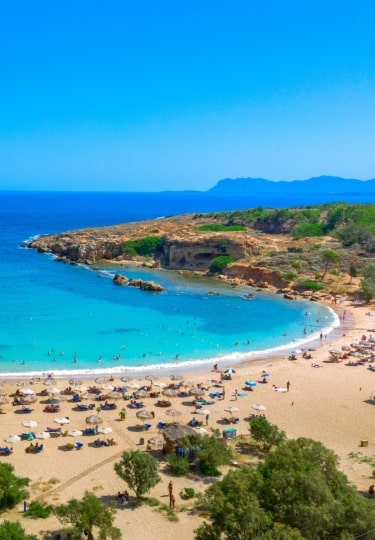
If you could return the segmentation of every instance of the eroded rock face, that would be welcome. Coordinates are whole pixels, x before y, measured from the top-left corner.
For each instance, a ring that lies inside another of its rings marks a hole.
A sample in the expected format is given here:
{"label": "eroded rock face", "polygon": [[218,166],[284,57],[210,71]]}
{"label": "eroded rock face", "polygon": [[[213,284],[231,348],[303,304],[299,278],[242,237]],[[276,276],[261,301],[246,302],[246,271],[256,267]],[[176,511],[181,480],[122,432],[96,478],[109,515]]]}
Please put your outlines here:
{"label": "eroded rock face", "polygon": [[141,279],[132,279],[128,281],[129,286],[136,287],[140,288],[142,290],[149,291],[160,292],[164,291],[164,288],[159,284],[153,281],[145,281]]}

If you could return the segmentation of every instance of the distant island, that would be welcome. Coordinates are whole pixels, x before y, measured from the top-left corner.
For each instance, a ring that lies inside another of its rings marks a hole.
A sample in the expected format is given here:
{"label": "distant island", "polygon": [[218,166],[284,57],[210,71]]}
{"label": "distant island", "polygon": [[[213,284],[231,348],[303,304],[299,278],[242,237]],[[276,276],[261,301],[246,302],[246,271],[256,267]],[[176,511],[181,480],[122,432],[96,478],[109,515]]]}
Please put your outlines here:
{"label": "distant island", "polygon": [[255,193],[261,193],[264,195],[294,195],[298,194],[313,195],[328,194],[332,193],[340,195],[349,194],[375,194],[375,179],[364,180],[354,179],[349,179],[333,176],[322,176],[310,178],[305,180],[281,181],[273,181],[261,178],[239,178],[233,179],[229,178],[220,180],[215,186],[206,191],[208,194],[217,195],[251,195]]}

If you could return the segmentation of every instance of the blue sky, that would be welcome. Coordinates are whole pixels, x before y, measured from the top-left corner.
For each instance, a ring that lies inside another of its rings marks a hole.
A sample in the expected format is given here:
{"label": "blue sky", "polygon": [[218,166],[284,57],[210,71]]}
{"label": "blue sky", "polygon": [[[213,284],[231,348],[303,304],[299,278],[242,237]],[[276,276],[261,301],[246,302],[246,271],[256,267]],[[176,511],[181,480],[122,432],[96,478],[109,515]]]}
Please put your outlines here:
{"label": "blue sky", "polygon": [[63,0],[2,1],[0,16],[0,189],[29,189],[141,191],[209,189],[221,178],[262,177],[277,180],[302,179],[323,174],[364,179],[375,178],[375,3],[371,0],[170,0]]}

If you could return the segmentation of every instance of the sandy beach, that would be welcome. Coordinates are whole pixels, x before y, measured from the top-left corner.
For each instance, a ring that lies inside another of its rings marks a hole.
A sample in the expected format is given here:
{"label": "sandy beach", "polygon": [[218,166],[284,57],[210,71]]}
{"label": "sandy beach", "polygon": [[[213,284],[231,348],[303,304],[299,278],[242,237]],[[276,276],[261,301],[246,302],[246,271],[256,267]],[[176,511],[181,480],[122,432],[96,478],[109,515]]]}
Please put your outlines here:
{"label": "sandy beach", "polygon": [[[375,375],[370,368],[371,362],[355,365],[360,357],[354,356],[335,362],[330,351],[334,348],[343,353],[342,348],[366,336],[366,342],[375,331],[375,312],[368,306],[357,306],[348,300],[334,307],[342,324],[334,333],[322,337],[309,353],[313,358],[304,358],[300,352],[295,361],[282,356],[252,361],[233,368],[236,372],[231,379],[220,383],[220,374],[209,370],[202,372],[185,372],[184,377],[193,387],[200,383],[206,389],[207,400],[210,392],[221,392],[221,387],[225,388],[225,399],[213,398],[214,403],[208,406],[210,412],[207,429],[214,428],[225,429],[221,419],[231,416],[224,409],[232,404],[240,410],[234,414],[241,420],[235,425],[238,435],[249,434],[249,415],[257,412],[252,406],[259,403],[266,408],[264,413],[268,420],[284,430],[289,438],[309,437],[320,441],[339,456],[341,468],[358,490],[368,491],[373,468],[370,459],[354,459],[348,454],[358,453],[359,458],[374,458],[373,414],[375,401],[371,399],[375,388]],[[44,445],[44,450],[38,454],[26,454],[25,449],[29,443],[24,440],[13,444],[3,442],[7,436],[29,431],[21,423],[27,420],[37,421],[35,432],[59,425],[53,421],[57,417],[68,417],[70,422],[63,430],[84,430],[87,426],[84,419],[97,411],[77,411],[69,396],[62,402],[59,413],[43,412],[46,398],[39,394],[48,387],[42,380],[4,380],[2,390],[7,396],[28,387],[36,393],[38,401],[32,404],[33,411],[29,414],[16,414],[17,407],[9,403],[2,405],[5,413],[0,416],[0,439],[4,445],[13,446],[13,453],[0,459],[13,465],[17,475],[29,477],[31,481],[29,501],[39,497],[52,504],[64,502],[73,497],[80,498],[86,490],[91,490],[99,497],[116,505],[116,494],[127,487],[115,473],[113,466],[124,450],[135,449],[146,451],[148,439],[159,434],[157,423],[171,421],[164,408],[156,406],[157,398],[142,397],[146,410],[155,412],[155,418],[150,420],[151,430],[141,432],[136,426],[142,423],[136,416],[137,409],[129,408],[129,401],[122,400],[116,401],[117,409],[100,411],[104,426],[111,428],[112,433],[101,437],[114,438],[117,444],[113,446],[96,447],[92,444],[96,436],[84,435],[76,438],[56,436],[38,442]],[[145,533],[150,540],[169,537],[176,531],[182,540],[194,539],[194,530],[201,520],[187,511],[193,504],[181,498],[179,494],[184,487],[192,487],[197,491],[202,491],[208,486],[200,477],[172,478],[176,497],[176,522],[169,521],[164,513],[144,505],[134,510],[131,504],[118,506],[116,525],[128,536],[135,538]],[[55,517],[44,520],[32,520],[24,518],[20,508],[2,516],[6,519],[18,519],[27,532],[41,535],[43,531],[60,532],[61,528]],[[171,397],[172,407],[179,411],[178,422],[184,426],[194,415],[193,397]],[[168,504],[168,483],[171,478],[163,463],[165,459],[160,451],[162,481],[149,493],[163,504]],[[160,374],[153,377],[153,391],[161,391],[159,385],[177,383],[168,376]],[[128,384],[128,393],[132,393],[131,385],[149,386],[151,381],[136,375]],[[84,445],[81,450],[67,450],[65,445],[80,440]],[[54,385],[62,390],[70,385],[68,380],[57,379]],[[252,391],[244,390],[246,380],[255,380],[257,384]],[[116,386],[125,386],[118,377],[102,383]],[[81,381],[84,386],[103,386],[91,379]],[[124,406],[127,412],[126,419],[121,421],[118,413]],[[272,375],[262,383],[262,370]],[[100,403],[88,397],[87,403],[95,403],[95,409]],[[228,367],[219,365],[218,371]],[[206,416],[195,416],[201,420]]]}

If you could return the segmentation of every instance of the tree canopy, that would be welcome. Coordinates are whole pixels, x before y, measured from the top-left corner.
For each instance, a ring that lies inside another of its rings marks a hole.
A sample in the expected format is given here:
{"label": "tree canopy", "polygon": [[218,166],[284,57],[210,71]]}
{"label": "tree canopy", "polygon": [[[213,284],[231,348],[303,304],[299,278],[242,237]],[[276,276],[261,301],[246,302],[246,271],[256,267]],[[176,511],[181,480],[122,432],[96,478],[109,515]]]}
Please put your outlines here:
{"label": "tree canopy", "polygon": [[90,540],[94,540],[94,530],[98,531],[98,538],[101,540],[120,540],[122,537],[121,531],[113,525],[116,510],[104,504],[92,493],[86,491],[84,496],[81,500],[73,499],[69,500],[66,504],[59,505],[54,508],[54,512],[57,517],[65,527],[67,533],[74,537],[85,535]]}
{"label": "tree canopy", "polygon": [[141,498],[145,494],[161,480],[158,471],[158,463],[156,459],[149,454],[141,452],[137,450],[138,451],[123,452],[121,458],[120,462],[115,463],[114,468],[119,477],[123,479],[128,485],[130,489],[134,490],[137,498]]}
{"label": "tree canopy", "polygon": [[221,482],[217,482],[208,488],[204,499],[199,503],[210,520],[196,530],[196,540],[212,540],[293,539],[322,540],[334,538],[352,538],[375,530],[375,509],[372,502],[359,494],[337,467],[338,459],[336,455],[321,444],[309,439],[302,438],[284,442],[271,451],[262,463],[255,469],[248,467],[228,473]]}
{"label": "tree canopy", "polygon": [[14,467],[8,463],[0,463],[0,510],[3,510],[7,508],[11,508],[17,504],[25,498],[27,494],[26,488],[30,481],[28,478],[17,477],[14,473]]}
{"label": "tree canopy", "polygon": [[13,522],[8,520],[4,520],[0,525],[0,538],[3,540],[37,540],[37,536],[31,534],[27,534],[19,522]]}

